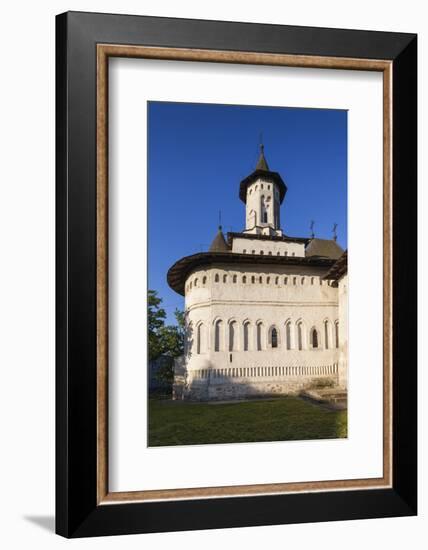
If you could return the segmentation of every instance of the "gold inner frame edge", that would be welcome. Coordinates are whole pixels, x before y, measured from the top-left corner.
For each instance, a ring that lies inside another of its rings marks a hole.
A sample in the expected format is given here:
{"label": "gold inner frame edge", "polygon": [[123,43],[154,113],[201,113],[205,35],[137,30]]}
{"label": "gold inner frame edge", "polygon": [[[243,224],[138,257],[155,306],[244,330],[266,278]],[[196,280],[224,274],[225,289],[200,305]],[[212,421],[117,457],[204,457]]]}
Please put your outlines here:
{"label": "gold inner frame edge", "polygon": [[[138,46],[114,44],[97,44],[97,84],[96,105],[97,129],[96,136],[97,166],[96,185],[97,211],[96,215],[97,233],[96,253],[97,257],[97,357],[96,361],[97,375],[97,505],[105,505],[114,503],[207,498],[217,498],[286,493],[384,488],[392,485],[392,251],[392,62],[384,60],[262,53],[250,52]],[[216,487],[109,492],[108,485],[108,61],[109,57],[119,57],[262,65],[311,68],[375,71],[383,72],[383,299],[383,476],[379,478],[297,482]]]}

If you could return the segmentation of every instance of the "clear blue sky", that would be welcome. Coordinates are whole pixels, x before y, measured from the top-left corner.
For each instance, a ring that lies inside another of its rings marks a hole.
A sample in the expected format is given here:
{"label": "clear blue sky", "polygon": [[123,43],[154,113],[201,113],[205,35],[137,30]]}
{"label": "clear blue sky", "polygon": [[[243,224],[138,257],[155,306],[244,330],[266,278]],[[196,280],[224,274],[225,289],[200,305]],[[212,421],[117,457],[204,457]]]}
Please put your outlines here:
{"label": "clear blue sky", "polygon": [[174,308],[184,309],[184,299],[169,288],[166,281],[167,270],[175,261],[184,256],[207,250],[217,231],[219,209],[224,231],[242,231],[245,223],[245,206],[238,197],[239,182],[254,170],[257,160],[261,132],[265,148],[265,155],[270,169],[280,173],[288,188],[281,210],[281,225],[286,235],[308,237],[310,220],[315,220],[315,235],[320,238],[332,238],[332,226],[335,221],[338,225],[338,242],[343,248],[347,248],[347,111],[335,110],[154,102],[148,102],[148,204],[149,208],[148,233],[149,250],[148,255],[149,288],[156,290],[163,299],[169,322],[174,322]]}

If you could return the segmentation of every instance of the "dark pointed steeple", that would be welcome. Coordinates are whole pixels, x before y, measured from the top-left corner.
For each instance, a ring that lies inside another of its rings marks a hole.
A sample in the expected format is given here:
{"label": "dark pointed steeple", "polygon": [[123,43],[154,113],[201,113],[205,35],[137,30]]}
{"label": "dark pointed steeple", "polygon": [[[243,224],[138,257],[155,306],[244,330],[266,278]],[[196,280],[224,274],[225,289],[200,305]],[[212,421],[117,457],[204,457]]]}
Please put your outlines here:
{"label": "dark pointed steeple", "polygon": [[220,225],[218,229],[218,231],[209,249],[210,252],[228,252],[229,250],[229,246],[228,246],[222,231],[222,226]]}
{"label": "dark pointed steeple", "polygon": [[282,203],[287,191],[287,188],[279,173],[270,170],[264,154],[264,147],[263,143],[260,143],[260,151],[258,160],[254,171],[240,182],[239,195],[240,198],[245,204],[247,199],[247,187],[257,179],[262,178],[266,181],[271,181],[276,184],[279,192],[280,205]]}
{"label": "dark pointed steeple", "polygon": [[260,152],[258,161],[255,170],[258,170],[269,171],[269,168],[266,159],[264,155],[264,145],[260,143]]}

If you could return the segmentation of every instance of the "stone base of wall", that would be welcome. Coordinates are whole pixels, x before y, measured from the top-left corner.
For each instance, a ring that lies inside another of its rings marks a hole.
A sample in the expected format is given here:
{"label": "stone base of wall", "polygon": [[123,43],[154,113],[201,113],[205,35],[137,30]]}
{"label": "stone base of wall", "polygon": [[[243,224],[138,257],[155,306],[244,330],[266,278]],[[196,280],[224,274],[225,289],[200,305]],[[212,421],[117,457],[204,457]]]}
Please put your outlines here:
{"label": "stone base of wall", "polygon": [[333,387],[337,385],[337,376],[332,376],[321,378],[301,378],[282,380],[275,380],[250,382],[246,379],[234,379],[233,382],[223,383],[208,383],[205,381],[194,381],[188,384],[185,384],[181,392],[176,388],[176,398],[180,399],[198,401],[218,401],[227,400],[296,395],[302,391],[322,385]]}

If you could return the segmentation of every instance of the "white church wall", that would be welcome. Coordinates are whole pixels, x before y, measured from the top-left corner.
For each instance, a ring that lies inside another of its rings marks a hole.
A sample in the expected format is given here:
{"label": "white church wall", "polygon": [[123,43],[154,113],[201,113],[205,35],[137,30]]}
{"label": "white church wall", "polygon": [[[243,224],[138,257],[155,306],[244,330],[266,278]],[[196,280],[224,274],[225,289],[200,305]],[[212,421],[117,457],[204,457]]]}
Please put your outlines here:
{"label": "white church wall", "polygon": [[232,252],[238,253],[257,254],[271,255],[305,257],[305,247],[303,243],[293,242],[286,242],[280,241],[259,239],[241,238],[238,237],[233,239]]}
{"label": "white church wall", "polygon": [[348,275],[346,275],[339,281],[338,288],[338,303],[340,323],[339,326],[339,344],[340,348],[339,363],[339,385],[344,388],[347,387],[348,359]]}
{"label": "white church wall", "polygon": [[[325,269],[306,266],[287,266],[287,274],[284,267],[252,265],[231,269],[225,265],[217,265],[204,270],[196,270],[188,276],[186,283],[186,316],[189,329],[189,340],[186,359],[188,397],[198,399],[220,399],[236,396],[263,394],[290,394],[311,386],[320,378],[330,383],[338,384],[339,342],[336,338],[335,323],[339,320],[338,305],[338,289],[321,280]],[[273,347],[272,330],[276,331],[277,347]],[[316,341],[311,335],[316,330]]]}

